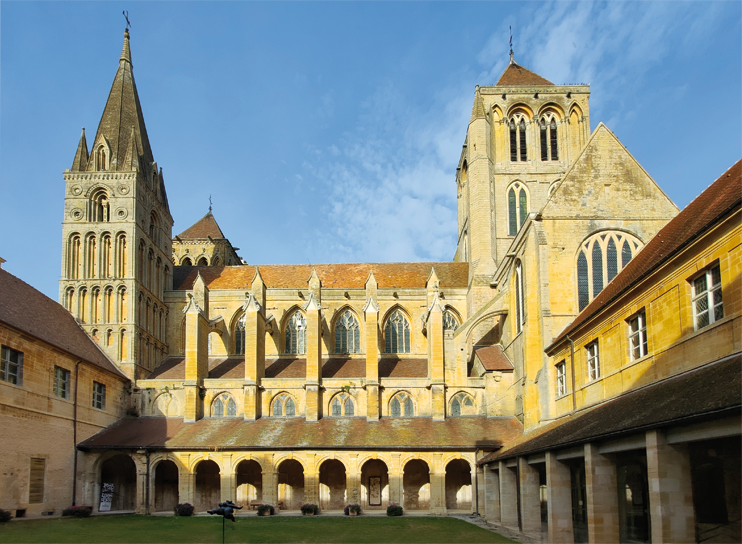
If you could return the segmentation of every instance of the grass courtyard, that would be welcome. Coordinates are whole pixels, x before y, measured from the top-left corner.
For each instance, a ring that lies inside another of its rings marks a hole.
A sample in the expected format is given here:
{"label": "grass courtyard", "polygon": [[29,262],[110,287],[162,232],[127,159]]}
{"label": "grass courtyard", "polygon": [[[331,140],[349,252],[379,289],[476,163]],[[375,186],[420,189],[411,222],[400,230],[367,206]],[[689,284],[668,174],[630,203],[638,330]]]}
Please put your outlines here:
{"label": "grass courtyard", "polygon": [[[236,523],[226,522],[225,543],[360,543],[502,543],[513,542],[507,538],[455,518],[415,517],[292,517],[240,517]],[[221,517],[151,517],[132,515],[101,516],[84,519],[46,519],[17,521],[0,525],[0,543],[9,543],[220,543],[222,536]]]}

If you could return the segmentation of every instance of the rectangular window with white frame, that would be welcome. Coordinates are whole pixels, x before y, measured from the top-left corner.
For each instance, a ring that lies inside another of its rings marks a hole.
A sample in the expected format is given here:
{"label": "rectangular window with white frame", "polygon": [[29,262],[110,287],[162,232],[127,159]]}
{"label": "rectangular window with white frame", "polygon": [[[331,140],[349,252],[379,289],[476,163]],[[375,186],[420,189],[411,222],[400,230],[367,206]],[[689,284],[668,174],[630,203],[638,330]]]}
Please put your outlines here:
{"label": "rectangular window with white frame", "polygon": [[58,366],[54,366],[54,395],[60,398],[67,399],[70,397],[70,371]]}
{"label": "rectangular window with white frame", "polygon": [[703,328],[723,318],[724,316],[722,297],[720,269],[718,264],[702,272],[704,273],[697,277],[692,281],[693,291],[693,301],[694,324],[696,330]]}
{"label": "rectangular window with white frame", "polygon": [[101,410],[105,410],[106,385],[93,381],[93,394],[92,405],[93,407]]}
{"label": "rectangular window with white frame", "polygon": [[3,345],[0,349],[0,380],[16,385],[21,386],[23,373],[23,353],[7,346]]}
{"label": "rectangular window with white frame", "polygon": [[598,379],[601,375],[600,369],[599,352],[599,346],[597,340],[586,346],[588,376],[589,382]]}
{"label": "rectangular window with white frame", "polygon": [[566,395],[567,391],[566,378],[566,366],[565,361],[562,361],[556,365],[556,377],[557,397],[561,397]]}
{"label": "rectangular window with white frame", "polygon": [[645,356],[648,352],[647,345],[646,315],[645,310],[642,310],[628,320],[629,330],[629,344],[631,359],[635,360]]}

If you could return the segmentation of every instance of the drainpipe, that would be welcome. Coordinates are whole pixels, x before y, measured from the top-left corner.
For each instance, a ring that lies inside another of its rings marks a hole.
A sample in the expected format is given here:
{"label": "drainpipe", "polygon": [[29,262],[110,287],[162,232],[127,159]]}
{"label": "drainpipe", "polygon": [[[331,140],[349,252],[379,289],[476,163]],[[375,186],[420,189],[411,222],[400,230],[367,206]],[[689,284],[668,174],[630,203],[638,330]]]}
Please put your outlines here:
{"label": "drainpipe", "polygon": [[575,353],[573,340],[568,336],[566,336],[566,340],[570,343],[571,349],[571,373],[572,395],[572,411],[575,412],[576,410],[576,400],[575,377],[574,354]]}
{"label": "drainpipe", "polygon": [[74,386],[75,390],[73,406],[73,468],[72,491],[72,506],[76,506],[76,494],[77,472],[77,451],[76,447],[77,443],[77,416],[78,400],[79,366],[82,360],[78,360],[75,365],[75,384]]}

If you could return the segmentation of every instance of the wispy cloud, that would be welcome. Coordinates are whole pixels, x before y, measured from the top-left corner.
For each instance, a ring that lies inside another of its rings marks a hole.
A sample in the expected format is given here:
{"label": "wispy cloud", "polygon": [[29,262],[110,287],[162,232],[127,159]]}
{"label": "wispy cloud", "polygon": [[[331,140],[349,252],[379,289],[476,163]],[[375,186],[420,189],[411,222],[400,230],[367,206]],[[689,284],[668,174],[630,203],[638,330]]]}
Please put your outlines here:
{"label": "wispy cloud", "polygon": [[[322,185],[326,195],[323,224],[313,233],[312,254],[324,254],[327,261],[450,260],[455,252],[457,233],[455,173],[471,109],[474,88],[454,84],[438,91],[427,109],[421,109],[412,97],[403,96],[391,82],[377,88],[361,107],[357,126],[326,149],[315,149],[315,159],[305,164],[306,177]],[[632,119],[632,105],[640,95],[645,74],[672,53],[667,43],[693,43],[714,23],[714,8],[699,10],[698,4],[667,2],[626,3],[556,2],[537,6],[527,3],[520,13],[502,21],[468,70],[482,85],[493,85],[507,65],[508,26],[513,25],[516,61],[557,83],[590,83],[594,97],[593,118],[605,121],[612,128]],[[681,32],[695,35],[679,41],[676,34]]]}

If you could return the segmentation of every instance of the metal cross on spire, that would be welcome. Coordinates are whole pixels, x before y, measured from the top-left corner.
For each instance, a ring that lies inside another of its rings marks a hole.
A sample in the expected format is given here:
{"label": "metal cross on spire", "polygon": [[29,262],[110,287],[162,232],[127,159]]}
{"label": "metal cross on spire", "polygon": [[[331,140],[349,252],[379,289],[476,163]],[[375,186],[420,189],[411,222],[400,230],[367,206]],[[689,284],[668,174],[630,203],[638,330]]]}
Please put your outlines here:
{"label": "metal cross on spire", "polygon": [[124,16],[126,20],[126,30],[128,30],[131,26],[128,16],[128,12],[129,11],[125,10],[121,12]]}
{"label": "metal cross on spire", "polygon": [[512,26],[509,26],[510,32],[510,43],[509,41],[510,47],[510,52],[509,50],[510,56],[510,62],[512,63],[514,62],[513,57],[513,46],[512,48],[513,41],[512,30]]}
{"label": "metal cross on spire", "polygon": [[212,198],[210,193],[209,200],[209,212],[213,211],[212,210]]}

